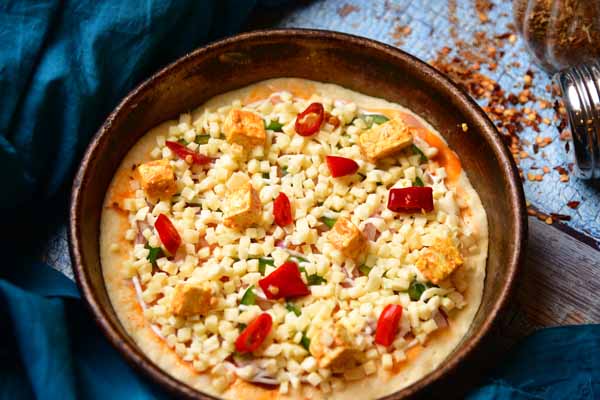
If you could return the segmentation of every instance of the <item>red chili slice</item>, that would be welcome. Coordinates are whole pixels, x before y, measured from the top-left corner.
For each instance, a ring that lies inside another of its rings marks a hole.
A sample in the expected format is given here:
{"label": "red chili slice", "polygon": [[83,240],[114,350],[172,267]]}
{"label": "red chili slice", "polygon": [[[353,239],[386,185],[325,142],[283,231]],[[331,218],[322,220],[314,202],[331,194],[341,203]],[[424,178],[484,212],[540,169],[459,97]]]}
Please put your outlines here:
{"label": "red chili slice", "polygon": [[394,188],[389,191],[389,194],[387,208],[392,211],[410,213],[423,211],[430,212],[434,208],[433,204],[432,187],[408,187],[406,188]]}
{"label": "red chili slice", "polygon": [[289,261],[283,264],[270,274],[263,279],[259,280],[259,284],[268,299],[290,298],[304,296],[311,293],[308,287],[301,278],[300,271],[296,263]]}
{"label": "red chili slice", "polygon": [[278,196],[274,201],[273,207],[273,211],[275,223],[281,227],[287,226],[293,222],[290,202],[287,196],[281,191]]}
{"label": "red chili slice", "polygon": [[383,310],[378,320],[375,336],[375,342],[386,347],[391,345],[399,329],[399,323],[403,310],[401,305],[389,304]]}
{"label": "red chili slice", "polygon": [[297,116],[295,124],[295,131],[302,136],[308,136],[312,135],[317,132],[318,132],[324,119],[324,109],[322,103],[311,103],[306,109]]}
{"label": "red chili slice", "polygon": [[180,158],[186,160],[188,156],[190,156],[193,164],[204,165],[212,162],[212,158],[198,153],[177,142],[169,141],[164,142],[168,148],[172,151]]}
{"label": "red chili slice", "polygon": [[236,339],[235,344],[236,351],[240,353],[246,353],[256,351],[267,337],[272,327],[272,317],[267,313],[262,313],[255,319],[241,332],[240,336]]}
{"label": "red chili slice", "polygon": [[358,170],[359,166],[354,160],[348,158],[336,156],[326,156],[326,161],[330,172],[333,177],[340,177],[353,174]]}
{"label": "red chili slice", "polygon": [[162,243],[168,252],[174,255],[181,244],[181,238],[178,232],[173,224],[167,216],[161,213],[156,220],[154,226],[158,233],[160,239]]}

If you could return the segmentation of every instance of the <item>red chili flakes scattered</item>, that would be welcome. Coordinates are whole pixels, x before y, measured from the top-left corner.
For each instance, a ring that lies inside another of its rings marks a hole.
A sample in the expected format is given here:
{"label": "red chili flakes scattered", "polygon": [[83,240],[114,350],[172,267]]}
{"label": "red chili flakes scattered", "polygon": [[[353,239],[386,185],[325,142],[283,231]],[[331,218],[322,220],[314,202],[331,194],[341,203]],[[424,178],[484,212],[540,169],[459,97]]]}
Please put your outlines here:
{"label": "red chili flakes scattered", "polygon": [[551,215],[546,214],[541,212],[530,206],[527,208],[527,212],[529,216],[533,216],[542,221],[543,221],[548,224],[553,224],[554,220]]}
{"label": "red chili flakes scattered", "polygon": [[568,173],[566,169],[564,167],[560,166],[557,166],[552,169],[556,170],[559,174],[564,175],[568,175]]}
{"label": "red chili flakes scattered", "polygon": [[553,220],[566,221],[570,221],[571,219],[571,217],[567,215],[555,213],[552,213],[550,214]]}
{"label": "red chili flakes scattered", "polygon": [[[540,150],[553,142],[552,137],[538,135],[533,144],[519,137],[527,126],[537,133],[547,132],[547,126],[554,126],[558,130],[559,138],[565,142],[567,153],[571,134],[567,128],[568,124],[566,109],[560,100],[550,100],[550,97],[558,98],[560,91],[556,84],[546,86],[545,90],[549,98],[543,98],[534,94],[532,89],[535,84],[536,75],[531,69],[525,72],[514,87],[504,88],[496,81],[484,73],[488,70],[494,71],[503,59],[506,51],[514,47],[517,40],[516,30],[514,24],[508,24],[505,32],[493,35],[483,31],[474,31],[471,40],[462,40],[457,33],[462,27],[461,22],[457,16],[457,0],[448,0],[448,19],[450,23],[449,35],[454,45],[441,48],[430,62],[434,67],[446,75],[482,104],[483,108],[497,128],[517,163],[524,159],[531,158],[531,154],[539,154]],[[481,23],[496,22],[489,19],[489,13],[495,5],[489,0],[473,0],[474,8],[473,12],[479,19]],[[543,173],[519,170],[522,179],[537,182],[543,181],[545,175],[550,173],[551,166],[542,166]],[[542,215],[544,221],[551,224],[553,220],[566,220],[559,214],[554,215]],[[543,118],[537,110],[554,109],[553,118]],[[571,175],[564,169],[559,171],[559,181],[568,182]],[[508,67],[521,68],[520,63],[515,61]],[[545,153],[541,150],[541,160],[547,160]],[[404,26],[397,26],[396,31],[403,32]]]}
{"label": "red chili flakes scattered", "polygon": [[477,13],[479,19],[481,23],[485,23],[489,22],[489,18],[488,13],[493,8],[494,4],[488,0],[475,0],[475,6]]}
{"label": "red chili flakes scattered", "polygon": [[361,10],[359,8],[353,5],[349,4],[345,4],[337,10],[337,14],[341,17],[344,17],[348,16],[350,13]]}
{"label": "red chili flakes scattered", "polygon": [[563,130],[560,134],[559,136],[560,140],[565,141],[567,141],[572,139],[572,135],[570,131],[568,130]]}
{"label": "red chili flakes scattered", "polygon": [[397,46],[401,46],[405,43],[404,39],[410,35],[412,31],[411,27],[407,25],[397,25],[394,29],[394,30],[391,36],[394,38],[394,44]]}

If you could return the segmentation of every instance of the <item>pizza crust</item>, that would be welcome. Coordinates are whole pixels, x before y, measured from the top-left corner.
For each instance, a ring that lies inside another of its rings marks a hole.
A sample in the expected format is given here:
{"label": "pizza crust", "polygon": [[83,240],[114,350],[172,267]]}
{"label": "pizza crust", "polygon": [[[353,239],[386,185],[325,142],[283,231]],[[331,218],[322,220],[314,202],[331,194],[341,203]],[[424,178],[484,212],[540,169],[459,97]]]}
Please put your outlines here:
{"label": "pizza crust", "polygon": [[[464,217],[478,233],[477,251],[464,258],[464,272],[469,286],[464,294],[467,305],[454,313],[449,327],[431,335],[425,347],[419,345],[407,352],[407,361],[403,363],[392,374],[380,368],[377,373],[354,382],[346,382],[344,389],[326,395],[309,385],[304,385],[302,395],[297,390],[281,396],[276,389],[270,390],[238,379],[225,393],[219,393],[211,386],[209,374],[196,372],[189,363],[183,361],[155,332],[145,318],[133,284],[123,264],[133,244],[123,238],[128,226],[127,215],[112,205],[129,192],[129,180],[133,178],[132,165],[147,161],[159,135],[167,136],[169,126],[178,122],[167,121],[147,133],[129,152],[121,164],[108,189],[101,218],[100,239],[101,261],[105,284],[114,309],[124,328],[148,358],[173,377],[200,391],[229,399],[249,398],[260,399],[297,399],[302,398],[359,399],[368,399],[382,397],[408,386],[434,370],[460,345],[472,322],[481,302],[488,248],[488,230],[486,213],[480,200],[463,169],[455,183],[462,191],[471,213]],[[283,78],[263,82],[215,97],[193,112],[193,119],[207,107],[214,108],[230,103],[235,99],[244,99],[244,103],[261,99],[273,92],[287,90],[302,97],[310,96],[313,91],[331,98],[353,101],[362,109],[373,110],[393,110],[410,115],[410,119],[433,132],[433,128],[419,117],[399,105],[351,91],[335,85],[292,78]]]}

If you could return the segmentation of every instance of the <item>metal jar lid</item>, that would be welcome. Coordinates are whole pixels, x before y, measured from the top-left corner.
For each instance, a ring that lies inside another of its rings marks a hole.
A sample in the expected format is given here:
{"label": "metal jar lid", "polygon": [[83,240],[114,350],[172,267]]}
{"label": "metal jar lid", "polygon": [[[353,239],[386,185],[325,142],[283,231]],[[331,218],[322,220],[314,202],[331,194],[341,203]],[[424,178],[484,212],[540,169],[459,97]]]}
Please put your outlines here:
{"label": "metal jar lid", "polygon": [[600,62],[596,61],[591,63],[584,64],[569,68],[556,74],[555,79],[558,83],[562,92],[562,96],[567,112],[572,135],[577,176],[583,179],[600,179]]}

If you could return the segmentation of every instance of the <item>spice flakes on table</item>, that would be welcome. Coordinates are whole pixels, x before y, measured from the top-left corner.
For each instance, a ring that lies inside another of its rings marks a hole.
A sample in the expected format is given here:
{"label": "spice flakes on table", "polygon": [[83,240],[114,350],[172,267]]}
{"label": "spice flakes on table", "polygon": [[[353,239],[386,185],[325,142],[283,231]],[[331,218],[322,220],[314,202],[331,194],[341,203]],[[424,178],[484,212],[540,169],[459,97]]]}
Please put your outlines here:
{"label": "spice flakes on table", "polygon": [[[556,126],[559,133],[559,139],[566,142],[565,147],[568,153],[571,135],[567,127],[567,117],[564,105],[558,100],[553,101],[535,96],[531,89],[535,82],[535,73],[531,70],[527,70],[522,77],[520,82],[512,88],[503,88],[497,81],[484,74],[484,70],[495,71],[505,54],[505,48],[513,45],[517,40],[515,25],[508,24],[504,33],[493,35],[483,31],[475,31],[471,40],[467,42],[458,37],[459,20],[456,15],[456,0],[448,0],[448,17],[450,24],[449,33],[454,46],[441,48],[430,64],[448,76],[477,100],[485,100],[483,108],[498,129],[518,165],[521,160],[531,158],[527,147],[531,147],[532,154],[538,154],[540,150],[553,142],[552,138],[538,135],[532,143],[519,136],[527,126],[536,132],[541,132],[543,126]],[[536,167],[534,164],[526,174],[519,168],[521,178],[534,182],[542,182],[545,175],[552,173],[551,168],[559,173],[559,181],[564,183],[569,181],[572,167],[568,170],[561,166],[548,166]],[[474,0],[474,11],[482,24],[493,23],[488,14],[494,7],[493,1],[485,0]],[[531,213],[549,224],[558,221],[567,221],[570,217],[557,213],[543,214],[530,207]],[[553,108],[555,112],[553,119],[543,118],[535,109],[534,104],[542,110]],[[558,87],[547,85],[545,89],[549,96],[556,98],[558,94]],[[395,32],[404,32],[404,26],[398,26]],[[516,62],[510,65],[518,69],[521,65]],[[541,159],[547,159],[543,151]]]}

